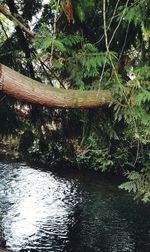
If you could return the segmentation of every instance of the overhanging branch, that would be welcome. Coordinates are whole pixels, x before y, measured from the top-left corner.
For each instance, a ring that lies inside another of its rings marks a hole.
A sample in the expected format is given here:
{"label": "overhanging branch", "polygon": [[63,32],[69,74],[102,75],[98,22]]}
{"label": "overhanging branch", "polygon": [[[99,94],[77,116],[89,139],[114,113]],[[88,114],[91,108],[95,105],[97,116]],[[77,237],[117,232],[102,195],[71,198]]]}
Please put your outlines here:
{"label": "overhanging branch", "polygon": [[50,85],[43,84],[39,82],[25,76],[1,64],[0,65],[0,90],[4,93],[12,96],[15,98],[23,100],[32,103],[40,104],[45,106],[49,106],[57,108],[77,108],[75,109],[83,108],[87,109],[88,108],[94,108],[99,107],[103,105],[107,105],[111,103],[113,99],[111,92],[107,90],[95,91],[90,91],[70,90],[66,90],[58,88],[51,87]]}

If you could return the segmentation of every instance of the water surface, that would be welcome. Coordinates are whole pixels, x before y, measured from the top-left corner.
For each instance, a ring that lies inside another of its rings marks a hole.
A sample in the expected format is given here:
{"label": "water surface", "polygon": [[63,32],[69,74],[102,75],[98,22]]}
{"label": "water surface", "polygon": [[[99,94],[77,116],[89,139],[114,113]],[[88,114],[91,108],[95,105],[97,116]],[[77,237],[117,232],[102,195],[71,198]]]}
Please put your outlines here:
{"label": "water surface", "polygon": [[51,252],[51,251],[60,252],[119,252],[150,252],[150,208],[148,205],[138,204],[125,192],[118,189],[116,180],[110,176],[105,177],[96,173],[69,170],[50,171],[46,168],[36,167],[34,168],[22,163],[9,163],[11,164],[0,163],[0,233],[4,233],[7,240],[8,247],[16,251],[22,248],[36,248],[40,251]]}

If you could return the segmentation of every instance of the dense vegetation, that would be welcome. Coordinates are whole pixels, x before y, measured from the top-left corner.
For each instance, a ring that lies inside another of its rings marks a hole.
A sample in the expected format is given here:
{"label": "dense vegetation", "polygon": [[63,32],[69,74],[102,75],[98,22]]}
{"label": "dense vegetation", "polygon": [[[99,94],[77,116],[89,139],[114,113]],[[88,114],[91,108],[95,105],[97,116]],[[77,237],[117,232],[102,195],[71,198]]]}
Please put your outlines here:
{"label": "dense vegetation", "polygon": [[11,15],[21,22],[26,28],[33,29],[36,35],[32,38],[19,27],[16,22],[10,22],[6,16],[0,14],[0,62],[30,77],[59,88],[88,90],[95,89],[98,93],[102,89],[108,89],[114,94],[114,102],[108,107],[104,106],[93,110],[61,110],[28,104],[26,114],[21,109],[27,107],[25,103],[0,94],[0,132],[1,138],[12,137],[19,139],[19,152],[33,160],[48,163],[52,165],[60,163],[76,165],[78,167],[86,167],[96,170],[112,172],[124,175],[130,180],[119,187],[133,192],[145,202],[150,201],[150,67],[149,63],[150,49],[150,20],[149,15],[150,5],[148,0],[116,0],[112,1],[100,0],[66,0],[56,1],[50,0],[46,2],[39,0],[30,1],[26,0],[1,0],[0,4],[9,10]]}

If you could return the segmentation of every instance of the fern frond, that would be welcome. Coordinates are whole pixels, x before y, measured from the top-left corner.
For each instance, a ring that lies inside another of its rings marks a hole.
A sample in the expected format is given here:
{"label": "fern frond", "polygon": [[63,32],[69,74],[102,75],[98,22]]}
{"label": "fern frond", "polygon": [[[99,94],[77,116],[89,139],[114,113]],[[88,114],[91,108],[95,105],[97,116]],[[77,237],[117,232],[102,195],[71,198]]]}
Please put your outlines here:
{"label": "fern frond", "polygon": [[81,38],[80,35],[77,34],[73,35],[74,34],[70,35],[66,35],[64,33],[62,39],[60,36],[60,40],[65,47],[69,47],[67,46],[71,47],[76,45],[80,43],[81,42]]}

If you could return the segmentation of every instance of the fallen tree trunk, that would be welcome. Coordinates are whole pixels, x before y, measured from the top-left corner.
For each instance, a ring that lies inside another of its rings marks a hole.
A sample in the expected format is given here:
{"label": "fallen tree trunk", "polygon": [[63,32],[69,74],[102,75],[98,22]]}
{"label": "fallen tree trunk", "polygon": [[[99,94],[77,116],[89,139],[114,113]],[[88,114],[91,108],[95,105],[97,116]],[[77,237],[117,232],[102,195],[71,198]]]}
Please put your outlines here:
{"label": "fallen tree trunk", "polygon": [[77,108],[75,109],[82,108],[94,108],[99,107],[103,105],[108,105],[113,99],[111,92],[107,90],[93,91],[68,90],[52,87],[49,85],[43,84],[39,82],[25,76],[7,67],[0,63],[0,91],[4,93],[12,96],[19,99],[32,103],[40,104],[45,106],[49,106],[57,108]]}

